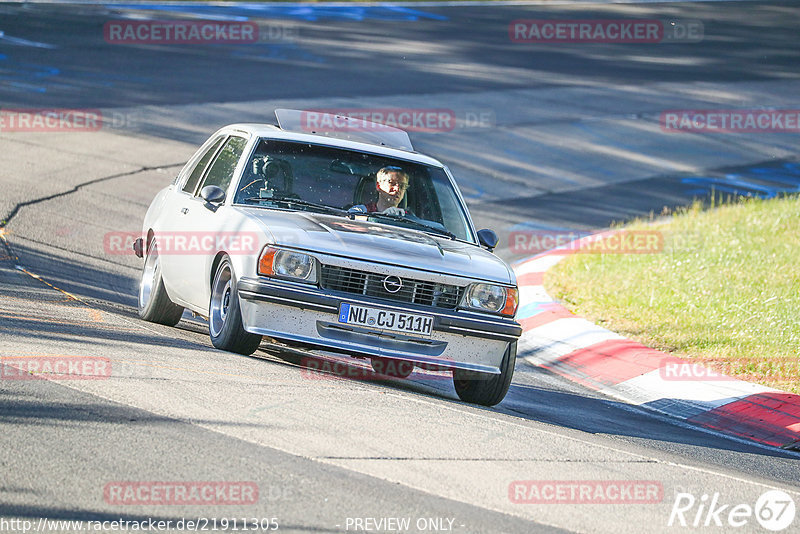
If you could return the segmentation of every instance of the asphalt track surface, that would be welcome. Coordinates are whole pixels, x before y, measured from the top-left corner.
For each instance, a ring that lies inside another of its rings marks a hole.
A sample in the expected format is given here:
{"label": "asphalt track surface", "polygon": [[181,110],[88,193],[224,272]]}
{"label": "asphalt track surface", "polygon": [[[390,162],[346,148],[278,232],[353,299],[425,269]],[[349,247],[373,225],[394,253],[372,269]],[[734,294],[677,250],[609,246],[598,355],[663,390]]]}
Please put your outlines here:
{"label": "asphalt track surface", "polygon": [[[477,223],[507,233],[522,224],[529,228],[594,228],[708,194],[697,186],[770,168],[772,180],[741,178],[738,188],[786,185],[796,154],[797,134],[682,140],[655,138],[640,146],[629,122],[672,107],[743,106],[797,105],[800,56],[796,42],[797,2],[715,2],[630,5],[306,9],[274,8],[246,15],[264,25],[290,24],[299,37],[292,43],[200,46],[110,45],[103,40],[103,23],[132,15],[159,20],[209,12],[190,6],[181,12],[89,5],[0,5],[0,100],[3,108],[100,108],[123,123],[93,133],[0,132],[0,214],[7,244],[0,252],[0,341],[3,357],[62,355],[110,358],[114,371],[106,381],[0,380],[0,514],[3,518],[124,520],[277,516],[282,531],[398,531],[355,519],[410,518],[413,531],[434,531],[433,524],[461,532],[612,532],[729,531],[730,526],[667,526],[676,493],[718,495],[722,504],[753,504],[766,489],[781,488],[800,502],[800,464],[796,453],[769,449],[693,428],[601,396],[519,360],[509,396],[497,408],[485,409],[459,403],[449,380],[418,372],[409,380],[323,378],[305,368],[299,356],[266,348],[250,359],[213,350],[202,322],[188,317],[173,329],[138,321],[134,308],[140,261],[103,250],[106,232],[137,230],[149,202],[215,127],[250,117],[266,121],[277,103],[298,102],[320,106],[431,107],[491,111],[493,125],[480,130],[411,135],[415,144],[463,173],[465,193]],[[508,40],[508,23],[518,18],[688,18],[704,22],[704,42],[663,45],[519,45]],[[103,497],[103,488],[116,481],[250,481],[259,487],[259,502],[232,506],[114,504]],[[509,485],[518,480],[593,480],[658,481],[664,497],[653,504],[518,504],[509,499]],[[502,177],[486,170],[488,160],[514,170]],[[763,532],[753,517],[736,532]],[[500,253],[511,261],[523,257],[506,243]],[[210,13],[231,18],[243,15],[237,7]],[[473,163],[459,158],[477,147],[483,152]],[[614,169],[607,155],[627,158]],[[595,123],[606,136],[600,149]],[[417,527],[426,517],[443,521]]]}

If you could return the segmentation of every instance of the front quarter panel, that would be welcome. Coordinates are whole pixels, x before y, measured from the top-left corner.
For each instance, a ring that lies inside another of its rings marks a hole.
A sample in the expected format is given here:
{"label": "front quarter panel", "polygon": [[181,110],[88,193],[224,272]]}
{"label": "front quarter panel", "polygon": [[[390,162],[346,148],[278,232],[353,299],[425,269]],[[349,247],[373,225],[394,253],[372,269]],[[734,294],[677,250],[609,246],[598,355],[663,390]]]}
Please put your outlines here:
{"label": "front quarter panel", "polygon": [[[239,207],[231,206],[220,206],[215,213],[209,210],[204,214],[202,222],[190,231],[215,237],[213,248],[203,251],[203,255],[182,255],[176,256],[178,262],[186,262],[184,271],[198,272],[187,286],[187,291],[181,297],[179,303],[203,315],[207,314],[213,279],[219,259],[224,255],[229,256],[236,278],[257,276],[257,263],[260,252],[272,240],[268,229],[244,215]],[[198,270],[195,265],[190,266],[188,262],[198,262],[202,263]]]}
{"label": "front quarter panel", "polygon": [[[227,207],[224,224],[228,227],[233,228],[242,236],[251,238],[252,246],[241,253],[234,251],[225,251],[231,259],[236,278],[257,276],[257,267],[259,255],[266,245],[274,243],[274,238],[266,226],[248,217],[237,207]],[[208,271],[211,272],[211,264]]]}

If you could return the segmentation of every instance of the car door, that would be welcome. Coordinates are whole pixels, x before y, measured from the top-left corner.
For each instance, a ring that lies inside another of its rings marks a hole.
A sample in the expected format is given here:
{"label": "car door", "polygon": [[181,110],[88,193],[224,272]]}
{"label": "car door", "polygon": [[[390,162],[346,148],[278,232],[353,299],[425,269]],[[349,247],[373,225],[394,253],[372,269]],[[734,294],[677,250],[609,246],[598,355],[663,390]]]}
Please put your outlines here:
{"label": "car door", "polygon": [[169,194],[162,208],[162,212],[159,217],[159,224],[156,229],[156,237],[159,248],[159,258],[164,282],[171,299],[176,303],[185,304],[186,299],[181,290],[181,282],[185,259],[175,247],[174,238],[187,230],[186,225],[187,221],[185,216],[193,200],[196,190],[210,163],[219,150],[227,135],[221,135],[212,141],[210,145],[194,163],[184,171],[183,176],[179,176],[175,186]]}
{"label": "car door", "polygon": [[180,273],[175,285],[178,292],[190,306],[205,310],[210,296],[210,268],[216,251],[216,236],[236,230],[224,227],[224,206],[213,209],[199,196],[204,186],[215,185],[227,192],[247,143],[247,138],[231,134],[225,141],[204,173],[192,196],[187,198],[179,210],[180,227],[184,230],[181,249],[176,251],[174,265]]}

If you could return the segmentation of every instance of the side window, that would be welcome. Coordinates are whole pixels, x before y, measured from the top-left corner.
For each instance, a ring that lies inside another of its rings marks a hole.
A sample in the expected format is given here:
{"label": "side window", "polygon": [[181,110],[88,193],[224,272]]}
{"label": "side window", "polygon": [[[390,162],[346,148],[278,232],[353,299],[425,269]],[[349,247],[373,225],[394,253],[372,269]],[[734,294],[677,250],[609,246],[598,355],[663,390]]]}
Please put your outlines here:
{"label": "side window", "polygon": [[193,194],[196,186],[211,159],[224,138],[221,137],[209,148],[196,164],[189,177],[182,189],[185,192]]}
{"label": "side window", "polygon": [[227,140],[219,154],[211,166],[202,184],[200,189],[206,186],[213,185],[219,186],[225,191],[233,178],[234,171],[247,143],[245,138],[232,136]]}

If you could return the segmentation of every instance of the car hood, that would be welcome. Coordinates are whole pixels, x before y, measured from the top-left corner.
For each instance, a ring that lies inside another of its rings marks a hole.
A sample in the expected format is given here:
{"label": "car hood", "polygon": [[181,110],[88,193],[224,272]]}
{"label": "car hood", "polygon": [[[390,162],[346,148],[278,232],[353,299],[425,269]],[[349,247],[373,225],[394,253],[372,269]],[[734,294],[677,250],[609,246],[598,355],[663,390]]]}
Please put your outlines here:
{"label": "car hood", "polygon": [[280,211],[257,208],[241,208],[247,216],[263,226],[273,238],[274,244],[321,253],[352,258],[370,262],[382,263],[503,283],[515,283],[515,276],[505,262],[493,254],[478,246],[401,227],[362,220],[352,220],[339,216],[302,212]]}

